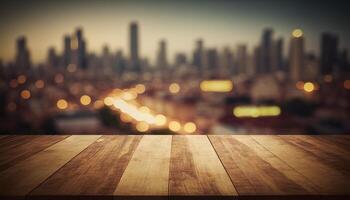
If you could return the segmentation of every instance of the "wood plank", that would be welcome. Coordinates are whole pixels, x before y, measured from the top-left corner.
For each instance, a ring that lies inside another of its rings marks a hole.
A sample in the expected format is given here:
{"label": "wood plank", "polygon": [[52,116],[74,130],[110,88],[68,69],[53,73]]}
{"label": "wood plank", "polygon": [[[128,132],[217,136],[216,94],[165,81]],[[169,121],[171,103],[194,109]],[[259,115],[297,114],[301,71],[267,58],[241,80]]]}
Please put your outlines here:
{"label": "wood plank", "polygon": [[209,140],[208,140],[207,136],[173,136],[170,171],[169,192],[170,195],[181,196],[205,195],[214,196],[236,196],[237,193],[229,177],[221,163]]}
{"label": "wood plank", "polygon": [[169,167],[171,146],[171,142],[172,136],[168,135],[147,135],[142,138],[129,163],[114,193],[115,195],[124,196],[143,196],[147,195],[154,196],[163,196],[168,195],[168,189]]}
{"label": "wood plank", "polygon": [[[337,149],[337,151],[346,152],[344,153],[349,154],[350,152],[350,136],[332,135],[319,135],[321,136],[316,136],[312,137],[313,140],[317,140],[321,142],[323,144],[327,146],[330,146]],[[311,137],[310,135],[309,137]]]}
{"label": "wood plank", "polygon": [[65,195],[94,196],[100,196],[101,198],[105,195],[112,195],[128,163],[142,136],[103,136],[92,144],[43,183],[30,194],[31,197],[36,196],[54,196]]}
{"label": "wood plank", "polygon": [[350,176],[350,152],[344,152],[342,148],[338,148],[338,145],[333,143],[332,145],[329,144],[317,139],[321,136],[314,137],[299,135],[295,135],[291,136],[285,136],[281,139],[284,139],[298,147],[302,149],[316,157],[322,162],[330,167],[334,168],[345,175]]}
{"label": "wood plank", "polygon": [[[39,152],[60,141],[68,137],[69,136],[53,136],[44,135],[40,136],[22,136],[13,138],[14,140],[12,145],[8,145],[4,144],[4,145],[0,152],[0,171],[2,171],[12,166],[21,161],[26,159],[31,156]],[[16,138],[18,138],[18,144],[15,145]],[[5,149],[3,147],[7,146]]]}
{"label": "wood plank", "polygon": [[248,136],[209,136],[210,139],[237,190],[240,195],[295,195],[316,193],[315,189],[316,187],[304,177],[297,172],[252,139]]}
{"label": "wood plank", "polygon": [[94,135],[84,136],[75,135],[67,138],[62,141],[57,143],[46,149],[32,156],[27,159],[20,162],[8,169],[1,172],[0,175],[0,195],[4,196],[5,195],[11,196],[13,195],[18,196],[26,195],[46,179],[70,160],[101,136]]}
{"label": "wood plank", "polygon": [[326,165],[320,160],[316,157],[300,148],[299,148],[288,142],[284,140],[280,136],[263,135],[254,135],[250,137],[252,137],[260,144],[300,173],[307,178],[321,189],[320,194],[349,194],[349,190],[350,186],[349,177],[344,176],[343,174],[333,168]]}
{"label": "wood plank", "polygon": [[7,137],[0,141],[0,152],[5,152],[9,150],[9,149],[13,149],[18,147],[19,146],[30,143],[30,141],[36,138],[40,138],[40,135],[18,135],[14,136],[11,136]]}

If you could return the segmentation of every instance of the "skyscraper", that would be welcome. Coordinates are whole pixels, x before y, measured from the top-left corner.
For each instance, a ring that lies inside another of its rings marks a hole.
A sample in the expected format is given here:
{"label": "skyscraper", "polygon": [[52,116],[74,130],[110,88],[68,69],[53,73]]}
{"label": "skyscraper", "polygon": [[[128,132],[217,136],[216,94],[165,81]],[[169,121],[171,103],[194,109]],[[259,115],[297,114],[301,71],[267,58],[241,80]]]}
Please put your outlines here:
{"label": "skyscraper", "polygon": [[261,58],[260,65],[258,69],[258,72],[261,73],[267,73],[271,71],[271,58],[272,46],[272,42],[273,30],[270,28],[268,28],[263,31],[263,32],[261,40],[261,44],[260,48],[261,48],[260,54]]}
{"label": "skyscraper", "polygon": [[219,66],[220,70],[220,76],[225,77],[227,77],[231,75],[233,71],[234,63],[233,53],[229,47],[224,47],[224,48],[221,54],[220,55],[220,62]]}
{"label": "skyscraper", "polygon": [[282,71],[286,72],[286,70],[283,63],[283,40],[281,37],[273,42],[271,60],[271,69],[274,71],[279,70],[277,71]]}
{"label": "skyscraper", "polygon": [[71,37],[68,35],[67,34],[64,38],[64,46],[63,59],[63,63],[66,68],[69,64],[71,64],[71,53],[72,55],[71,48]]}
{"label": "skyscraper", "polygon": [[304,39],[302,30],[299,29],[295,29],[292,33],[292,35],[290,43],[289,62],[289,68],[290,76],[291,80],[296,81],[297,81],[301,80],[303,71],[304,69]]}
{"label": "skyscraper", "polygon": [[247,64],[247,46],[243,44],[241,44],[237,46],[237,53],[236,51],[237,57],[236,59],[237,63],[236,65],[238,73],[241,74],[246,72]]}
{"label": "skyscraper", "polygon": [[203,41],[202,39],[198,39],[196,42],[196,46],[195,50],[193,54],[193,65],[198,68],[197,69],[200,75],[202,74],[203,67],[203,63],[204,55],[203,57],[204,52]]}
{"label": "skyscraper", "polygon": [[86,54],[86,44],[84,39],[83,38],[83,32],[81,28],[78,28],[73,36],[71,40],[72,59],[72,62],[77,65],[77,67],[84,69],[88,68],[87,67]]}
{"label": "skyscraper", "polygon": [[158,68],[162,68],[161,69],[167,68],[167,51],[166,42],[165,40],[161,40],[159,43],[159,48],[157,56],[157,64]]}
{"label": "skyscraper", "polygon": [[30,55],[29,51],[27,47],[26,38],[23,36],[22,36],[17,39],[17,44],[16,61],[16,66],[20,71],[24,71],[29,69],[30,67]]}
{"label": "skyscraper", "polygon": [[324,75],[328,74],[332,74],[332,73],[334,69],[334,65],[336,64],[338,55],[338,37],[335,35],[331,33],[323,33],[321,37],[321,53],[320,57],[321,61],[321,73]]}
{"label": "skyscraper", "polygon": [[58,67],[58,57],[54,48],[55,47],[50,47],[52,48],[49,48],[47,57],[47,61],[49,66],[54,68]]}
{"label": "skyscraper", "polygon": [[207,49],[205,53],[204,65],[205,67],[206,75],[219,75],[218,61],[219,61],[218,57],[218,53],[216,49],[214,48],[209,48],[211,49]]}
{"label": "skyscraper", "polygon": [[178,66],[187,64],[187,59],[186,54],[182,53],[177,53],[175,56],[175,66]]}
{"label": "skyscraper", "polygon": [[130,70],[136,72],[140,71],[139,52],[139,45],[138,30],[138,26],[137,22],[132,22],[130,25],[130,63]]}

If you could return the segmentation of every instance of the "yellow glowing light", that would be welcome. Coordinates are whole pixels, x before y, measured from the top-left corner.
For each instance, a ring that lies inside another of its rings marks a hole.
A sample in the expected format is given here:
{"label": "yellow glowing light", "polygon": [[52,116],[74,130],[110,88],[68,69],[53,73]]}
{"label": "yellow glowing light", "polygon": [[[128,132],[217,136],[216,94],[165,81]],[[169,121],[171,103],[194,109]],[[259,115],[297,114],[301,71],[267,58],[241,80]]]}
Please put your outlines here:
{"label": "yellow glowing light", "polygon": [[23,92],[22,90],[20,94],[23,99],[29,99],[31,96],[31,94],[29,90],[23,90]]}
{"label": "yellow glowing light", "polygon": [[170,84],[169,89],[170,92],[174,94],[178,93],[179,92],[181,88],[180,88],[179,84],[175,83],[171,83],[173,84]]}
{"label": "yellow glowing light", "polygon": [[56,74],[54,78],[55,82],[58,84],[59,84],[64,82],[64,76],[61,74]]}
{"label": "yellow glowing light", "polygon": [[132,122],[132,118],[128,115],[124,113],[121,113],[120,117],[121,121],[126,122],[124,123]]}
{"label": "yellow glowing light", "polygon": [[171,121],[169,124],[169,129],[172,131],[176,132],[180,130],[181,128],[181,126],[179,122],[175,121]]}
{"label": "yellow glowing light", "polygon": [[16,88],[18,85],[17,79],[12,79],[9,84],[10,84],[11,89],[12,88]]}
{"label": "yellow glowing light", "polygon": [[155,124],[156,120],[154,116],[152,114],[148,113],[142,112],[134,105],[125,101],[125,100],[118,98],[119,99],[115,99],[113,103],[114,107],[120,110],[120,112],[125,113],[129,115],[134,119],[137,121],[143,121],[148,123],[149,124]]}
{"label": "yellow glowing light", "polygon": [[135,87],[137,93],[140,94],[144,93],[146,90],[146,89],[145,85],[141,84],[137,84]]}
{"label": "yellow glowing light", "polygon": [[136,130],[140,132],[144,132],[148,131],[149,127],[149,125],[145,122],[140,122],[136,124]]}
{"label": "yellow glowing light", "polygon": [[42,80],[37,80],[35,83],[35,87],[39,89],[43,88],[45,86],[45,82]]}
{"label": "yellow glowing light", "polygon": [[83,95],[82,97],[81,95],[80,101],[82,105],[86,105],[85,106],[90,104],[91,102],[91,97],[87,95]]}
{"label": "yellow glowing light", "polygon": [[309,92],[311,92],[315,90],[315,88],[314,84],[310,82],[306,82],[304,85],[304,91]]}
{"label": "yellow glowing light", "polygon": [[27,79],[25,75],[19,75],[17,79],[17,82],[20,84],[24,84],[25,83]]}
{"label": "yellow glowing light", "polygon": [[196,126],[193,122],[189,122],[185,124],[184,127],[184,131],[187,133],[192,133],[196,131]]}
{"label": "yellow glowing light", "polygon": [[160,114],[158,114],[157,116],[156,114],[155,121],[156,119],[155,123],[156,125],[161,126],[165,125],[167,121],[166,117],[164,115]]}
{"label": "yellow glowing light", "polygon": [[302,37],[303,35],[303,31],[300,29],[295,29],[294,31],[293,29],[292,35],[293,37],[298,38]]}
{"label": "yellow glowing light", "polygon": [[136,124],[136,127],[137,131],[141,132],[145,132],[149,130],[149,125],[147,123],[143,122],[140,122]]}
{"label": "yellow glowing light", "polygon": [[328,83],[329,83],[333,81],[333,76],[329,74],[324,76],[324,81]]}
{"label": "yellow glowing light", "polygon": [[56,104],[57,108],[61,110],[63,110],[67,108],[68,106],[68,102],[67,101],[63,99],[59,99]]}
{"label": "yellow glowing light", "polygon": [[104,103],[102,100],[96,100],[94,103],[93,107],[96,109],[98,109],[102,107],[103,107]]}
{"label": "yellow glowing light", "polygon": [[123,93],[121,97],[125,100],[129,101],[130,100],[136,99],[137,97],[137,93],[134,91],[127,91]]}
{"label": "yellow glowing light", "polygon": [[296,88],[300,90],[303,90],[304,86],[304,82],[300,81],[299,80],[296,84]]}
{"label": "yellow glowing light", "polygon": [[114,101],[112,97],[107,97],[105,98],[104,99],[104,104],[107,106],[112,106],[113,105],[113,101]]}
{"label": "yellow glowing light", "polygon": [[277,106],[238,106],[234,108],[233,111],[234,116],[239,117],[237,118],[246,117],[251,117],[255,118],[260,117],[277,116],[281,114],[281,109]]}
{"label": "yellow glowing light", "polygon": [[149,113],[150,111],[150,109],[148,107],[144,106],[143,106],[138,109],[142,112]]}
{"label": "yellow glowing light", "polygon": [[205,80],[207,81],[202,81],[200,84],[200,89],[205,92],[229,92],[233,89],[233,85],[232,81],[228,80]]}
{"label": "yellow glowing light", "polygon": [[344,87],[345,89],[350,90],[350,80],[345,80],[344,83]]}
{"label": "yellow glowing light", "polygon": [[75,72],[77,70],[77,66],[74,64],[69,64],[67,67],[67,71],[71,73]]}

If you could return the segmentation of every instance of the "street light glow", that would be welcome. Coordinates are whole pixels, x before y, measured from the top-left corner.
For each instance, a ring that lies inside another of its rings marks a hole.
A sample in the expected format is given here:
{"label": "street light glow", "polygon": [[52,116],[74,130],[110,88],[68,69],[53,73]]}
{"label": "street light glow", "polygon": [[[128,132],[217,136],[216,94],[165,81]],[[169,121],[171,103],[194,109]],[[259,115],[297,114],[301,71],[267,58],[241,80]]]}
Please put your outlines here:
{"label": "street light glow", "polygon": [[200,83],[200,89],[205,92],[230,92],[233,88],[233,84],[231,80],[205,80]]}

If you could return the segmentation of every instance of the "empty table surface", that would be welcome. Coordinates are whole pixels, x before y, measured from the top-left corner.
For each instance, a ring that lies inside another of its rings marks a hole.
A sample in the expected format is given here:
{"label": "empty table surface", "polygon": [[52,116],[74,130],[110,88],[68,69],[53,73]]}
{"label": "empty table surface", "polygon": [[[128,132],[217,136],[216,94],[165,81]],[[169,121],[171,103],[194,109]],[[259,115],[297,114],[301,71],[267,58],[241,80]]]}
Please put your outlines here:
{"label": "empty table surface", "polygon": [[18,198],[37,199],[92,199],[141,199],[145,198],[154,199],[183,199],[187,198],[208,199],[316,199],[320,198],[329,199],[350,199],[350,150],[350,136],[262,135],[143,135],[67,135],[17,136],[0,136],[0,199]]}

